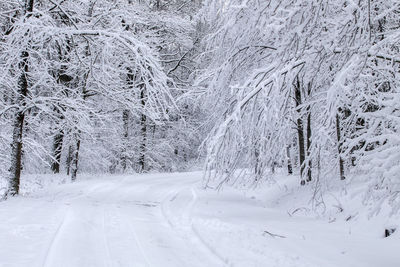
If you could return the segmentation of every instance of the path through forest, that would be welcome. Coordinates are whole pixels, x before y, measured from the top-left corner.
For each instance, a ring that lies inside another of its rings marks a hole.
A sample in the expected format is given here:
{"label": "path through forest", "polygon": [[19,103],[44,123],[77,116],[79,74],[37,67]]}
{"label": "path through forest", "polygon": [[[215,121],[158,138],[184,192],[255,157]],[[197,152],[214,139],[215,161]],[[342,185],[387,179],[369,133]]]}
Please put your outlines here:
{"label": "path through forest", "polygon": [[295,218],[288,216],[287,212],[268,208],[254,198],[247,198],[237,191],[227,190],[219,194],[214,191],[204,191],[199,189],[201,173],[184,173],[180,174],[158,174],[90,179],[60,186],[23,197],[19,197],[0,203],[0,267],[29,266],[61,267],[142,266],[175,267],[252,266],[325,266],[378,266],[395,267],[400,259],[395,252],[396,246],[386,246],[383,240],[364,233],[351,235],[339,224],[334,224],[307,218]]}

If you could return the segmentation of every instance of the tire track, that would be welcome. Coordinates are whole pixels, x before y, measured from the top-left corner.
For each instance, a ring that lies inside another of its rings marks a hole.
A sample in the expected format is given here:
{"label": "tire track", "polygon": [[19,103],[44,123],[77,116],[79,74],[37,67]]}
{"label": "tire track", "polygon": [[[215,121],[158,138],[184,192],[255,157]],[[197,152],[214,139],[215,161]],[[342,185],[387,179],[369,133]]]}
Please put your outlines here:
{"label": "tire track", "polygon": [[48,264],[51,262],[54,251],[54,248],[62,232],[68,217],[70,216],[70,209],[68,206],[66,213],[65,213],[63,218],[59,224],[52,238],[47,247],[44,258],[43,257],[42,266],[45,267],[53,267],[53,266]]}
{"label": "tire track", "polygon": [[[71,219],[72,210],[76,204],[79,209],[82,203],[90,204],[90,196],[101,193],[110,185],[106,184],[101,184],[89,189],[89,190],[78,195],[65,198],[61,199],[60,204],[65,204],[59,207],[61,208],[66,207],[67,209],[64,215],[62,220],[58,226],[48,246],[41,266],[46,267],[55,267],[51,264],[55,259],[54,254],[57,249],[58,243],[60,238],[64,233],[64,229],[68,223]],[[100,218],[99,219],[101,223],[101,232],[104,245],[104,248],[106,252],[106,258],[104,262],[104,266],[110,266],[111,257],[106,235],[105,228],[105,211],[103,206],[102,209],[102,213],[98,214]],[[118,188],[119,184],[117,184],[111,189],[105,191],[107,191]],[[90,225],[90,221],[87,221],[87,224]],[[64,206],[67,202],[67,206]]]}
{"label": "tire track", "polygon": [[151,265],[148,257],[146,254],[142,245],[142,243],[139,238],[136,231],[133,227],[129,222],[128,218],[124,218],[127,216],[125,215],[121,215],[121,211],[118,211],[118,213],[124,224],[129,232],[129,233],[133,238],[138,249],[140,254],[141,254],[144,261],[146,267],[151,267]]}
{"label": "tire track", "polygon": [[103,214],[102,227],[103,241],[106,253],[106,254],[105,266],[111,266],[111,256],[109,244],[107,237],[106,228],[106,214],[105,207],[103,207]]}
{"label": "tire track", "polygon": [[171,190],[172,193],[167,196],[161,203],[161,208],[163,217],[174,230],[182,232],[182,230],[178,229],[176,225],[172,221],[166,210],[170,209],[168,203],[176,199],[179,194],[186,190],[190,189],[191,195],[191,199],[186,207],[183,215],[186,219],[188,226],[189,232],[186,232],[186,235],[190,236],[196,241],[195,243],[199,244],[203,249],[206,253],[210,255],[224,266],[232,266],[224,257],[217,252],[215,248],[213,248],[210,244],[205,241],[194,227],[192,221],[192,217],[194,206],[197,201],[198,197],[194,187],[193,183],[192,181],[190,186],[181,187],[181,188],[177,190]]}

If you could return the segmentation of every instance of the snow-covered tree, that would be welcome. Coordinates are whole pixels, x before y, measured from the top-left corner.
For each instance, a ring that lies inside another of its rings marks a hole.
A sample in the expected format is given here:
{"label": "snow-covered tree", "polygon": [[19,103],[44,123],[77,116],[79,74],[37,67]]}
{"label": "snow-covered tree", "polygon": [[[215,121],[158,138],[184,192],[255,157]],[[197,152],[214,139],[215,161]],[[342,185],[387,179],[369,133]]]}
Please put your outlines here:
{"label": "snow-covered tree", "polygon": [[[27,6],[13,17],[9,27],[2,36],[1,52],[2,118],[9,118],[14,121],[12,128],[13,136],[10,154],[11,173],[9,177],[9,195],[17,194],[22,166],[22,157],[31,157],[33,151],[36,157],[51,158],[54,169],[54,163],[59,164],[60,154],[68,144],[68,166],[71,170],[71,177],[75,180],[78,167],[79,152],[84,141],[105,139],[115,146],[116,141],[106,138],[115,123],[115,112],[127,110],[136,116],[145,116],[156,124],[162,124],[169,116],[168,112],[177,108],[170,90],[171,84],[159,61],[157,53],[145,38],[127,29],[126,15],[136,7],[121,0],[118,5],[108,2],[67,2],[59,4],[55,2],[46,3],[27,1]],[[49,135],[53,137],[52,143],[42,139]],[[128,75],[133,77],[127,82]]]}
{"label": "snow-covered tree", "polygon": [[204,88],[203,99],[216,114],[210,115],[214,128],[207,140],[206,183],[214,181],[218,184],[241,181],[252,184],[269,175],[268,171],[276,165],[288,165],[289,171],[295,162],[303,184],[313,181],[314,170],[330,178],[333,174],[343,180],[348,172],[361,172],[364,165],[368,167],[372,191],[381,191],[381,196],[390,196],[393,202],[398,193],[398,179],[395,174],[400,166],[397,140],[398,130],[398,88],[399,60],[397,56],[399,47],[399,4],[395,1],[361,1],[357,3],[345,0],[329,1],[316,1],[276,0],[266,1],[209,1],[206,5],[204,18],[208,29],[208,35],[203,40],[204,45],[203,64],[207,67],[197,82]]}

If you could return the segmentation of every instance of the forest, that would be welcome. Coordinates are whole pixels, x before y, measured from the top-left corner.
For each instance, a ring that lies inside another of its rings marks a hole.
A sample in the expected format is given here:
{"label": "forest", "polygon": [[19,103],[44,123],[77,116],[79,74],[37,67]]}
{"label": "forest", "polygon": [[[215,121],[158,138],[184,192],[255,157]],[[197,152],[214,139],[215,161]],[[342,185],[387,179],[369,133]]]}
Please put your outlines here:
{"label": "forest", "polygon": [[[139,179],[161,175],[170,182],[160,192],[166,199],[141,204],[160,206],[170,225],[178,229],[188,217],[197,236],[195,246],[201,244],[216,261],[202,266],[268,266],[251,261],[246,263],[209,248],[214,241],[204,241],[195,225],[194,213],[195,201],[202,196],[212,201],[214,196],[237,190],[245,194],[256,194],[254,190],[275,195],[270,187],[286,188],[285,201],[291,205],[290,218],[302,212],[332,221],[339,220],[332,210],[341,215],[344,224],[357,216],[359,225],[367,225],[361,217],[379,221],[371,227],[388,237],[396,232],[400,210],[400,2],[395,0],[52,0],[2,0],[0,4],[0,235],[3,239],[1,222],[36,194],[35,183],[45,191],[50,180],[66,190],[94,190],[99,201],[122,190],[100,194],[94,185],[109,187],[107,178],[84,187],[94,177],[125,177],[138,177],[141,188],[159,186],[156,178],[149,178],[149,185]],[[400,237],[398,231],[388,245],[382,246],[390,256],[382,254],[388,261],[381,266],[398,266],[400,259],[392,254]],[[85,262],[57,263],[57,255],[50,250],[41,266],[102,266]],[[172,204],[176,200],[189,203],[181,221],[175,222]],[[376,262],[354,264],[345,261],[316,266],[378,266]],[[147,259],[143,266],[167,266]],[[286,262],[274,266],[315,266]],[[133,266],[123,259],[121,265],[113,265],[112,260],[104,266]],[[265,231],[273,239],[287,236]],[[198,266],[193,263],[170,266]],[[137,186],[132,178],[128,186]],[[305,202],[301,208],[297,196]],[[355,209],[347,212],[347,203]],[[183,179],[184,172],[193,178]],[[35,266],[25,263],[16,266]],[[190,182],[192,187],[182,190]]]}

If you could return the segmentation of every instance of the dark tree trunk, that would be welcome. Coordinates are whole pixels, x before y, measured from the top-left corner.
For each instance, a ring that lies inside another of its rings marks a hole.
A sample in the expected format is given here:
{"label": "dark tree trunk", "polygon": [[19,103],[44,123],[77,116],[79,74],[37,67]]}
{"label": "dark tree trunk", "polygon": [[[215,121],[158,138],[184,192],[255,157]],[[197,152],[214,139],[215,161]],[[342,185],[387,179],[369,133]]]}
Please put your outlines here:
{"label": "dark tree trunk", "polygon": [[[73,139],[75,142],[73,150],[72,149],[71,165],[70,170],[71,168],[71,181],[73,182],[75,181],[77,177],[78,167],[79,157],[79,153],[81,142],[81,132],[79,129],[75,129],[75,133],[73,135]],[[82,97],[84,101],[86,100],[88,96],[87,91],[86,84],[89,73],[88,71],[85,75],[84,81],[85,81],[82,91]],[[89,56],[89,53],[87,49],[87,53]]]}
{"label": "dark tree trunk", "polygon": [[[62,124],[65,118],[60,111],[60,109],[65,111],[65,107],[58,103],[59,107],[54,107],[54,112],[58,115],[59,121],[58,128],[53,140],[53,160],[51,168],[54,173],[59,173],[60,171],[61,158],[61,154],[63,146],[64,132],[62,128]],[[62,66],[60,69],[58,74],[54,74],[54,76],[57,80],[58,83],[65,86],[63,93],[65,97],[68,97],[68,91],[66,87],[69,87],[69,83],[74,78],[66,74],[66,67]],[[66,62],[70,62],[69,58],[63,55],[61,47],[59,50],[59,58],[61,62],[65,61]],[[70,52],[71,49],[70,42],[67,41],[66,51]]]}
{"label": "dark tree trunk", "polygon": [[[21,61],[19,67],[21,74],[18,81],[18,89],[17,104],[19,105],[19,109],[16,114],[14,119],[13,128],[13,132],[11,148],[11,162],[9,184],[7,195],[14,195],[19,194],[20,180],[22,165],[23,132],[24,128],[26,102],[25,101],[28,94],[28,85],[27,74],[29,70],[28,65],[28,59],[29,55],[28,51],[23,51],[21,54]],[[33,0],[26,0],[25,5],[25,11],[24,13],[28,18],[33,10]]]}
{"label": "dark tree trunk", "polygon": [[66,161],[66,165],[67,175],[70,175],[71,165],[73,153],[73,147],[74,146],[70,145],[68,151],[67,159]]}
{"label": "dark tree trunk", "polygon": [[64,132],[61,130],[54,136],[53,143],[53,161],[51,167],[53,173],[59,173],[60,171],[61,154],[62,150],[63,140],[64,136]]}
{"label": "dark tree trunk", "polygon": [[[261,179],[262,169],[260,157],[260,153],[258,149],[257,148],[254,150],[255,162],[255,166],[254,170],[256,182],[257,181]],[[256,148],[258,146],[257,142],[256,144]]]}
{"label": "dark tree trunk", "polygon": [[25,116],[23,111],[18,111],[18,112],[14,120],[13,131],[13,138],[11,148],[11,158],[10,177],[9,182],[8,195],[14,195],[19,194],[20,180],[21,171],[22,167],[22,149],[23,141],[22,143],[23,128],[24,120]]}
{"label": "dark tree trunk", "polygon": [[80,138],[78,133],[75,137],[75,145],[74,150],[72,154],[71,171],[71,180],[74,181],[75,181],[77,177],[78,167],[79,156],[80,142]]}
{"label": "dark tree trunk", "polygon": [[146,171],[145,170],[145,155],[146,151],[147,133],[147,117],[145,114],[145,107],[146,103],[145,94],[145,89],[143,86],[141,89],[141,94],[140,96],[141,98],[142,112],[140,120],[141,136],[142,138],[140,146],[140,151],[139,160],[138,165],[139,163],[140,172]]}
{"label": "dark tree trunk", "polygon": [[[74,135],[73,136],[73,140],[75,141],[74,148],[72,151],[71,156],[72,154],[71,161],[71,180],[72,182],[76,180],[77,176],[78,168],[79,157],[79,153],[81,141],[81,131],[78,129],[76,129],[76,131]],[[87,93],[86,88],[84,85],[82,93],[83,95],[83,100],[86,100],[87,96]],[[87,72],[85,79],[87,79],[87,77],[88,73]]]}
{"label": "dark tree trunk", "polygon": [[[122,118],[123,124],[123,145],[121,153],[121,163],[122,171],[125,172],[127,168],[128,155],[129,135],[129,122],[130,124],[129,116],[130,112],[128,109],[124,109],[126,110],[123,110]],[[132,69],[128,67],[126,70],[127,70],[127,74],[126,81],[128,86],[130,90],[134,90],[135,80],[135,76]],[[128,28],[126,28],[128,31],[129,27],[130,26],[125,26]]]}
{"label": "dark tree trunk", "polygon": [[[312,179],[312,168],[311,149],[311,137],[312,133],[311,126],[311,107],[309,104],[307,107],[307,130],[306,128],[307,138],[307,182],[310,182]],[[311,83],[309,83],[308,86],[308,90],[307,95],[308,93],[308,97],[310,100],[311,92]]]}
{"label": "dark tree trunk", "polygon": [[293,168],[291,162],[290,150],[290,146],[287,146],[286,149],[287,158],[287,162],[288,174],[291,175],[293,174]]}
{"label": "dark tree trunk", "polygon": [[275,174],[275,167],[276,163],[274,160],[271,165],[271,173],[274,174]]}
{"label": "dark tree trunk", "polygon": [[124,110],[123,113],[122,117],[123,123],[123,145],[121,159],[121,165],[123,172],[125,172],[127,167],[127,148],[128,144],[129,128],[129,110]]}
{"label": "dark tree trunk", "polygon": [[302,104],[301,93],[301,88],[299,77],[297,77],[295,83],[294,82],[295,96],[295,102],[298,114],[297,123],[296,123],[297,128],[298,140],[299,160],[300,170],[301,181],[301,185],[305,185],[305,181],[303,178],[304,171],[305,165],[304,167],[305,155],[304,138],[303,121],[301,117],[301,108],[298,107]]}
{"label": "dark tree trunk", "polygon": [[344,169],[344,162],[341,155],[342,151],[341,131],[340,126],[340,121],[339,114],[336,114],[336,124],[337,142],[338,151],[339,167],[340,180],[345,180]]}

